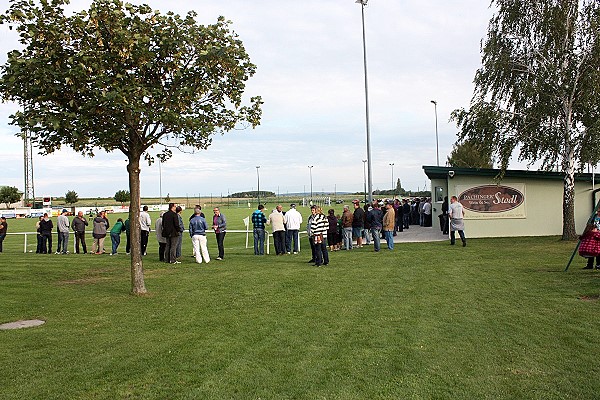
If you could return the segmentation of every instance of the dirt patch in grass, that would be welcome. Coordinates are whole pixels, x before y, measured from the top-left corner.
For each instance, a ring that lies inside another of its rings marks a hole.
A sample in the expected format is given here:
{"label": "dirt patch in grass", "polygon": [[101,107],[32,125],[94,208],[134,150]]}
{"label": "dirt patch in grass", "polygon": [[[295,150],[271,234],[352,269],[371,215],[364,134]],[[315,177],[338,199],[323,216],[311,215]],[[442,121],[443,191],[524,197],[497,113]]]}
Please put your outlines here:
{"label": "dirt patch in grass", "polygon": [[600,295],[599,294],[595,294],[593,295],[582,295],[578,297],[580,300],[585,301],[598,301],[600,297]]}

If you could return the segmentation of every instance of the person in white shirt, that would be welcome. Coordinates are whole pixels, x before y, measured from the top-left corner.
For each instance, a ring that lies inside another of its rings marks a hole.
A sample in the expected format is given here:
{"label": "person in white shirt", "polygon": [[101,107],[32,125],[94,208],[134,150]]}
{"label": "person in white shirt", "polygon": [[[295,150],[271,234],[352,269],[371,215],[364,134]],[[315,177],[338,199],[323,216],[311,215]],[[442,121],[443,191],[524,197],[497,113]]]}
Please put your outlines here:
{"label": "person in white shirt", "polygon": [[143,210],[139,215],[141,234],[141,254],[146,256],[146,251],[147,247],[151,224],[151,219],[148,213],[148,206],[143,206]]}
{"label": "person in white shirt", "polygon": [[424,223],[423,227],[431,227],[432,225],[432,210],[431,199],[427,198],[423,206]]}
{"label": "person in white shirt", "polygon": [[455,245],[455,231],[458,231],[460,237],[464,248],[466,245],[466,241],[464,233],[464,224],[463,219],[464,215],[464,211],[461,203],[458,201],[456,196],[451,196],[451,203],[449,207],[449,213],[451,241],[451,245]]}
{"label": "person in white shirt", "polygon": [[292,239],[294,243],[293,250],[294,254],[298,254],[299,250],[299,232],[302,222],[303,222],[301,214],[296,210],[296,205],[292,203],[289,210],[286,213],[284,217],[285,222],[287,231],[286,232],[286,241],[285,245],[287,254],[290,254],[292,250]]}

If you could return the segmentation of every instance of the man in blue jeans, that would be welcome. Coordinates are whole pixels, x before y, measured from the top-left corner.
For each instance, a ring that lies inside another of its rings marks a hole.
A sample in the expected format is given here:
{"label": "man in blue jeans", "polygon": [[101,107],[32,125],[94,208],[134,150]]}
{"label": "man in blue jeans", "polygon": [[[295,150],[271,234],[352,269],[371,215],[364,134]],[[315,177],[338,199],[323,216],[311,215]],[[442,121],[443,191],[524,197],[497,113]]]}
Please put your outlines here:
{"label": "man in blue jeans", "polygon": [[383,224],[383,214],[377,201],[373,201],[373,209],[368,212],[367,217],[371,227],[371,232],[373,237],[374,247],[374,251],[376,252],[380,251],[380,241],[381,231]]}
{"label": "man in blue jeans", "polygon": [[57,221],[57,226],[59,239],[59,244],[57,249],[57,253],[59,252],[63,254],[68,254],[68,244],[70,228],[70,222],[67,216],[68,211],[65,209],[63,209],[60,216],[58,216]]}
{"label": "man in blue jeans", "polygon": [[393,250],[394,246],[393,235],[395,227],[395,212],[393,206],[390,201],[386,206],[386,212],[383,217],[383,231],[384,231],[387,244],[389,250]]}
{"label": "man in blue jeans", "polygon": [[252,217],[253,228],[254,248],[254,255],[264,255],[265,229],[265,224],[267,220],[263,211],[264,207],[261,203],[259,206],[258,204],[258,209],[253,212]]}

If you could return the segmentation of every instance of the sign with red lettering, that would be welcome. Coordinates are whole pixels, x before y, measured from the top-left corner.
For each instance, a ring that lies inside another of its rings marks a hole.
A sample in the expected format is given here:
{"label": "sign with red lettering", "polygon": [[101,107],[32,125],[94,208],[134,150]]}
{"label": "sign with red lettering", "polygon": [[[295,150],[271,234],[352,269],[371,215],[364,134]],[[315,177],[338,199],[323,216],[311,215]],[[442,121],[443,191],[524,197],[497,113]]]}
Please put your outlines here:
{"label": "sign with red lettering", "polygon": [[525,202],[525,197],[523,193],[513,187],[498,185],[483,185],[470,188],[459,194],[458,199],[465,209],[480,213],[500,213],[515,209]]}

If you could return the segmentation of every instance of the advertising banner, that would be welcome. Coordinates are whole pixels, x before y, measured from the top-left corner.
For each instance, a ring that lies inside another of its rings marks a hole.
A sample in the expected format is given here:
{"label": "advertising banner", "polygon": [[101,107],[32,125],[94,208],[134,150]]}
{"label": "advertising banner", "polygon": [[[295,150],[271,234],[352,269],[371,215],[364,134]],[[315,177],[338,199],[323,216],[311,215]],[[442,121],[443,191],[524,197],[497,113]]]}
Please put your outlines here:
{"label": "advertising banner", "polygon": [[483,185],[475,186],[457,185],[455,188],[459,202],[463,205],[465,215],[464,219],[488,219],[511,218],[526,218],[525,184],[515,183],[505,185]]}

